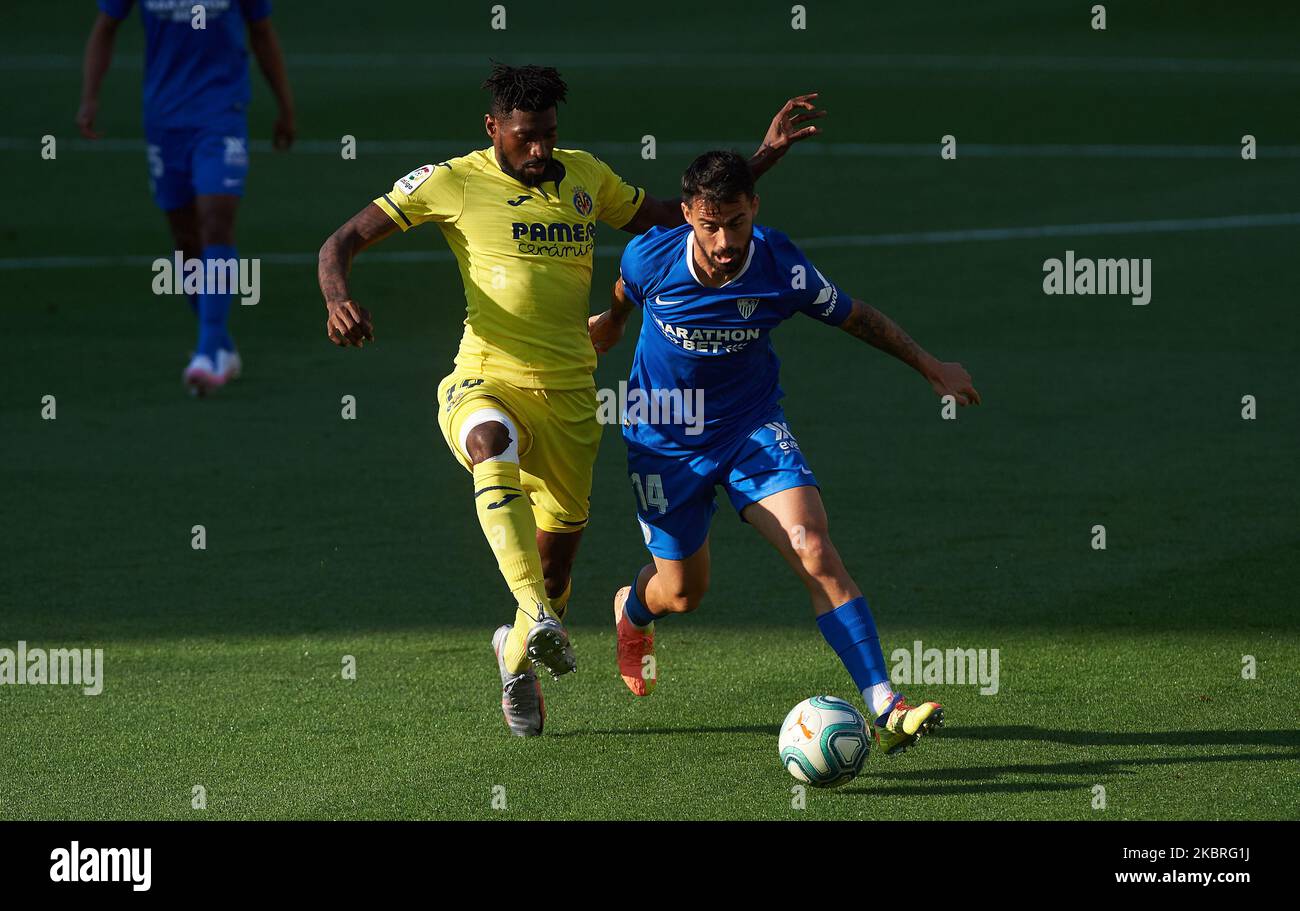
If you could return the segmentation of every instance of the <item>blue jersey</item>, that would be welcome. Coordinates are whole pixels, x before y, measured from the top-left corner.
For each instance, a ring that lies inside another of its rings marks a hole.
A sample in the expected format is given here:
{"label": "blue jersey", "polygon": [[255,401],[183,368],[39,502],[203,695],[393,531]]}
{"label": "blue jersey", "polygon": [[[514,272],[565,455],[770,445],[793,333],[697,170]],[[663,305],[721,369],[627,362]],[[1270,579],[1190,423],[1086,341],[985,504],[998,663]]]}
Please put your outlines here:
{"label": "blue jersey", "polygon": [[[623,433],[629,444],[664,452],[699,450],[724,445],[750,433],[773,409],[783,394],[779,384],[779,361],[770,339],[772,329],[798,312],[832,325],[839,325],[851,311],[851,297],[823,276],[782,232],[756,225],[741,271],[720,288],[706,287],[695,276],[693,229],[689,224],[669,229],[656,227],[628,243],[620,268],[627,297],[643,308],[644,315],[629,381]],[[701,406],[704,415],[673,415],[674,399]]]}
{"label": "blue jersey", "polygon": [[[222,115],[246,110],[251,93],[244,33],[245,23],[262,19],[270,14],[270,0],[204,0],[205,28],[194,28],[193,0],[139,0],[146,39],[143,102],[145,127],[155,129],[200,126]],[[126,18],[135,0],[98,0],[99,9],[116,20]]]}

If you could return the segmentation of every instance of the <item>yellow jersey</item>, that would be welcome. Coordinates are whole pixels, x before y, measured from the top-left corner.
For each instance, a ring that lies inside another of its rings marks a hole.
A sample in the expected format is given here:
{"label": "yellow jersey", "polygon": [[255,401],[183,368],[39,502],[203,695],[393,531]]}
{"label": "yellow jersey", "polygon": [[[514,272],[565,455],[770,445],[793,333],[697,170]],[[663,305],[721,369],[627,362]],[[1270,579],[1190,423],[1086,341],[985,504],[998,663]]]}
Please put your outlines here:
{"label": "yellow jersey", "polygon": [[426,165],[397,180],[392,189],[373,201],[404,231],[424,222],[437,222],[457,260],[467,300],[465,327],[455,363],[459,370],[488,375],[525,388],[574,389],[592,386],[596,356],[587,332],[596,220],[621,229],[643,205],[645,193],[622,180],[603,162],[586,151],[553,149],[553,168],[558,178],[530,188],[502,171],[491,147],[433,165]]}

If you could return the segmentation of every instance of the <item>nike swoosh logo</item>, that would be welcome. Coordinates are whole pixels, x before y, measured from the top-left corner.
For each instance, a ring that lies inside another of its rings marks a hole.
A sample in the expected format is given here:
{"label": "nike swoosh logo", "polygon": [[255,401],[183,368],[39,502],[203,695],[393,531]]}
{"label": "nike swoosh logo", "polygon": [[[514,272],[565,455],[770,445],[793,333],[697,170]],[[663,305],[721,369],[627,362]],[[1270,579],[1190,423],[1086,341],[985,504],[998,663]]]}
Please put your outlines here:
{"label": "nike swoosh logo", "polygon": [[683,303],[685,300],[665,300],[658,296],[656,296],[656,304],[667,305]]}

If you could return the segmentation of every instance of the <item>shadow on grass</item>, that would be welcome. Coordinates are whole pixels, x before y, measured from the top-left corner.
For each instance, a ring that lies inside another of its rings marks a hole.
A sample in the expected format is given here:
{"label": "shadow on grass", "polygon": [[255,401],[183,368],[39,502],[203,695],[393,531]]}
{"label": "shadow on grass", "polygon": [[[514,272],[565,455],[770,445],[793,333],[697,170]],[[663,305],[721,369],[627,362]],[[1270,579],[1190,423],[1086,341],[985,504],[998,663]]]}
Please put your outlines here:
{"label": "shadow on grass", "polygon": [[1256,745],[1290,747],[1300,747],[1300,731],[1289,730],[1244,731],[1240,730],[1177,731],[1125,732],[1054,730],[1025,725],[944,728],[941,736],[947,739],[993,741],[1037,741],[1079,746],[1234,746]]}
{"label": "shadow on grass", "polygon": [[1048,782],[1000,782],[989,783],[953,784],[925,787],[891,786],[846,787],[836,790],[836,794],[868,794],[875,797],[890,796],[905,797],[923,795],[931,796],[973,794],[1015,794],[1039,792],[1048,792],[1089,789],[1090,783]]}
{"label": "shadow on grass", "polygon": [[[1275,761],[1288,762],[1300,760],[1300,752],[1248,753],[1202,756],[1166,756],[1106,759],[1052,763],[1032,763],[954,768],[932,768],[864,775],[875,784],[841,789],[846,794],[946,795],[970,793],[995,793],[1089,789],[1101,776],[1138,775],[1137,768],[1182,765],[1200,765],[1210,763]],[[1077,783],[1057,781],[1009,782],[996,780],[1010,775],[1085,776],[1085,780]],[[913,787],[901,783],[914,780],[928,783]]]}
{"label": "shadow on grass", "polygon": [[762,734],[774,736],[778,735],[778,726],[768,724],[763,725],[657,728],[597,729],[574,730],[558,732],[552,736],[559,737],[592,736],[692,735],[703,734]]}
{"label": "shadow on grass", "polygon": [[[946,728],[936,736],[944,739],[990,741],[1035,741],[1080,746],[1271,746],[1300,748],[1300,731],[1278,730],[1254,731],[1192,731],[1118,732],[1055,730],[1026,725]],[[555,737],[726,734],[778,734],[776,725],[735,725],[731,726],[708,726],[573,730],[554,733]]]}
{"label": "shadow on grass", "polygon": [[[1039,763],[1010,763],[1005,765],[915,769],[898,771],[872,764],[856,786],[843,788],[836,793],[893,796],[1032,793],[1089,789],[1100,777],[1139,774],[1141,768],[1231,762],[1294,762],[1300,759],[1300,749],[1265,753],[1235,753],[1224,755],[1173,755]],[[1027,725],[1013,725],[944,730],[942,739],[994,741],[1038,741],[1085,747],[1142,746],[1267,746],[1300,747],[1300,731],[1228,731],[1108,732],[1050,730]],[[556,732],[555,737],[732,734],[776,735],[777,729],[770,725],[737,725],[579,730]],[[1024,775],[1049,776],[1057,781],[1007,781],[999,779]],[[1085,778],[1074,783],[1058,779],[1077,776]]]}

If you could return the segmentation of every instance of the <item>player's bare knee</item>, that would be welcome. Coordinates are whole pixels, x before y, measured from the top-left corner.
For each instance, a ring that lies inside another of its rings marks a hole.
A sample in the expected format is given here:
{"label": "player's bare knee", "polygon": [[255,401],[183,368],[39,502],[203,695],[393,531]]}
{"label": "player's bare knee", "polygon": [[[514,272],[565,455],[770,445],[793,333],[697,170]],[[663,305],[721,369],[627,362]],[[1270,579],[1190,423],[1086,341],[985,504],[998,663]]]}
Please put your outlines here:
{"label": "player's bare knee", "polygon": [[234,245],[234,219],[220,216],[204,218],[200,227],[200,238],[204,246],[217,245]]}
{"label": "player's bare knee", "polygon": [[201,196],[196,199],[197,222],[200,238],[203,245],[234,245],[234,232],[238,202],[237,198],[218,196]]}
{"label": "player's bare knee", "polygon": [[800,535],[792,536],[795,552],[799,558],[806,580],[824,580],[838,577],[842,570],[841,561],[827,533],[823,530],[806,530]]}
{"label": "player's bare knee", "polygon": [[695,611],[701,604],[707,591],[708,585],[704,584],[687,587],[683,586],[671,591],[667,597],[667,609],[674,613],[689,613]]}
{"label": "player's bare knee", "polygon": [[486,421],[475,426],[466,434],[465,445],[466,452],[473,464],[477,464],[498,457],[507,451],[513,441],[508,428],[500,421]]}

